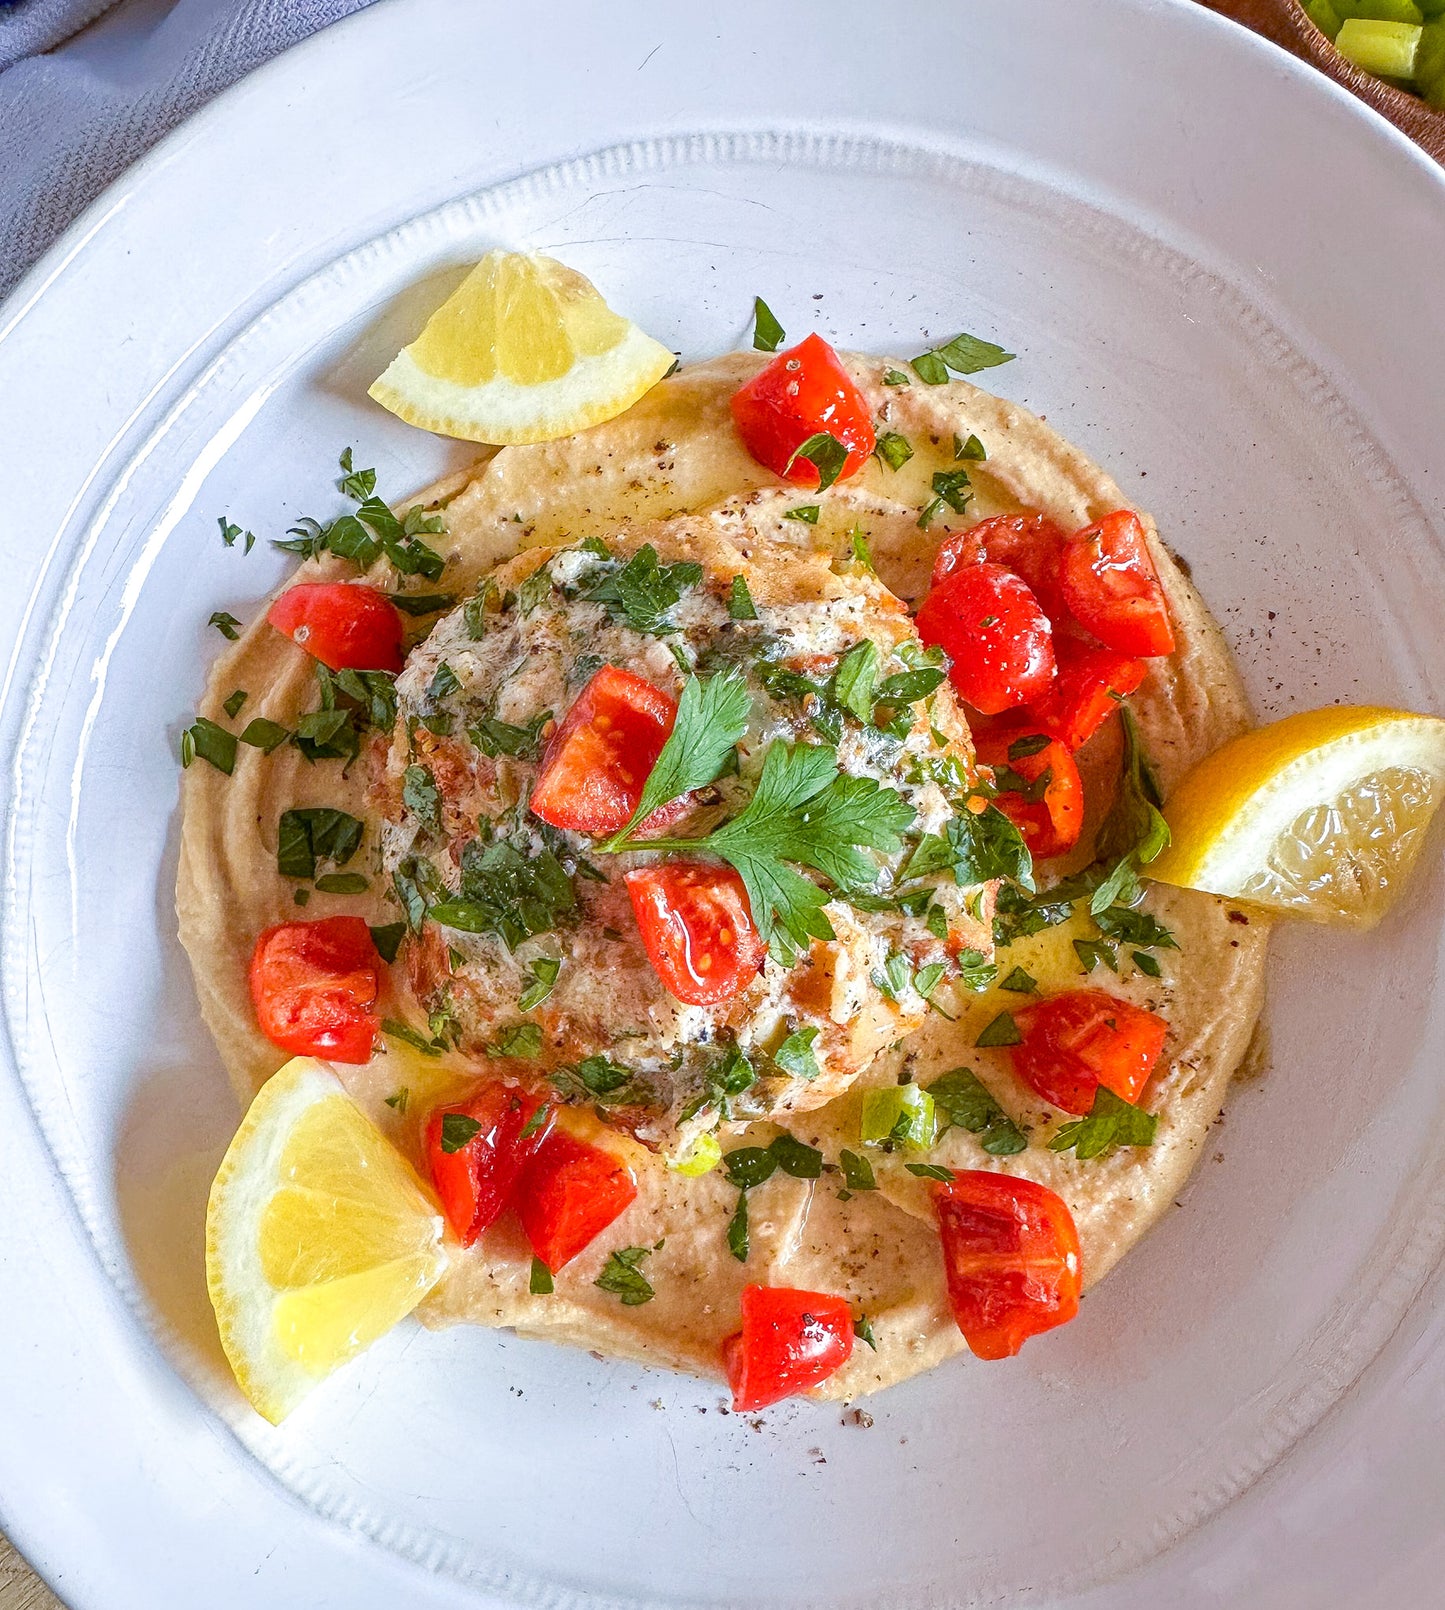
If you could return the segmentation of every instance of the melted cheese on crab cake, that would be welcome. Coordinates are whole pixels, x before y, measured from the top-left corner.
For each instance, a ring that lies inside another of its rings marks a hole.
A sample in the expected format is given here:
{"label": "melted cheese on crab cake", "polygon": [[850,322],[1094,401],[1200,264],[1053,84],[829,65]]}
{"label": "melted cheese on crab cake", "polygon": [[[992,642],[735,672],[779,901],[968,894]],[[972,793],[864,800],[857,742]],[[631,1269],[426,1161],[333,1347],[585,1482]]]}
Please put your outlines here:
{"label": "melted cheese on crab cake", "polygon": [[[974,778],[971,742],[952,695],[898,600],[861,566],[840,573],[819,557],[766,551],[750,561],[701,522],[678,519],[655,533],[653,543],[533,550],[504,566],[414,649],[398,682],[398,717],[377,783],[384,865],[396,884],[445,912],[450,902],[466,927],[431,920],[406,952],[412,989],[430,1018],[463,1053],[498,1055],[523,1021],[542,1028],[542,1044],[516,1072],[545,1073],[582,1103],[600,1100],[640,1136],[664,1141],[674,1128],[818,1107],[840,1095],[881,1048],[914,1031],[929,1009],[920,991],[955,975],[960,954],[979,966],[991,952],[993,884],[960,885],[947,865],[893,884],[912,852],[902,832],[944,838],[969,826],[965,803]],[[892,820],[881,850],[862,858],[865,886],[835,893],[823,908],[822,937],[792,936],[778,923],[770,956],[750,984],[718,1006],[686,1005],[669,993],[643,951],[623,874],[659,858],[646,850],[601,854],[591,837],[550,827],[527,809],[547,736],[601,666],[620,667],[677,697],[685,664],[704,677],[741,677],[751,704],[746,729],[714,784],[697,791],[668,836],[694,838],[740,811],[754,791],[768,746],[779,740],[830,747],[843,774],[883,793]],[[827,691],[832,671],[850,651],[869,659],[867,689],[898,690],[884,731],[847,720]],[[676,599],[658,619],[622,602],[659,563]],[[524,1012],[520,1007],[540,961],[559,964],[545,1000]],[[739,1052],[754,1071],[745,1090],[723,1087]]]}

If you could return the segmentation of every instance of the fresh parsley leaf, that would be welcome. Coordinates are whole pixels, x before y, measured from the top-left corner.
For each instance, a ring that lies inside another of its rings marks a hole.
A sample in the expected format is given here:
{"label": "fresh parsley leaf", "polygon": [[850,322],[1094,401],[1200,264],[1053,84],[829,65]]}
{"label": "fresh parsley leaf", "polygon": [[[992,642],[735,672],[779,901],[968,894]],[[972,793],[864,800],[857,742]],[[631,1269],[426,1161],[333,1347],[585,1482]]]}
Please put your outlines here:
{"label": "fresh parsley leaf", "polygon": [[364,831],[364,822],[344,811],[323,807],[285,810],[279,819],[277,864],[279,873],[286,878],[313,879],[318,862],[328,861],[337,867],[345,866],[360,846]]}
{"label": "fresh parsley leaf", "polygon": [[856,524],[849,533],[849,546],[851,559],[870,575],[876,575],[876,571],[866,535]]}
{"label": "fresh parsley leaf", "polygon": [[554,1279],[549,1267],[534,1255],[531,1262],[529,1282],[529,1291],[531,1295],[551,1295],[554,1291]]}
{"label": "fresh parsley leaf", "polygon": [[999,1014],[984,1028],[975,1041],[976,1046],[981,1048],[1013,1046],[1022,1043],[1022,1035],[1011,1013],[1006,1011]]}
{"label": "fresh parsley leaf", "polygon": [[461,685],[459,679],[446,661],[442,660],[438,665],[424,693],[424,698],[432,703],[446,698],[459,690]]}
{"label": "fresh parsley leaf", "polygon": [[406,810],[416,817],[424,828],[432,832],[439,832],[442,824],[441,795],[430,769],[420,764],[407,766],[403,775],[403,804]]}
{"label": "fresh parsley leaf", "polygon": [[1087,974],[1091,972],[1101,963],[1111,971],[1117,973],[1117,952],[1113,945],[1104,940],[1075,939],[1072,943],[1083,972]]}
{"label": "fresh parsley leaf", "polygon": [[600,848],[611,853],[625,846],[629,832],[657,808],[716,780],[727,756],[746,731],[752,702],[745,680],[735,668],[706,680],[690,675],[684,683],[673,730],[646,781],[638,807],[628,825]]}
{"label": "fresh parsley leaf", "polygon": [[842,1149],[839,1154],[839,1162],[843,1175],[846,1189],[853,1193],[878,1189],[876,1179],[871,1163],[866,1157],[847,1149]]}
{"label": "fresh parsley leaf", "polygon": [[784,512],[782,518],[812,525],[817,525],[821,511],[821,506],[816,504],[795,507]]}
{"label": "fresh parsley leaf", "polygon": [[614,1062],[600,1053],[583,1059],[577,1066],[556,1069],[548,1077],[561,1095],[570,1099],[593,1100],[603,1105],[629,1105],[648,1102],[647,1092],[634,1081],[632,1070]]}
{"label": "fresh parsley leaf", "polygon": [[[1129,862],[1133,868],[1143,866],[1155,859],[1169,843],[1169,830],[1159,808],[1162,800],[1130,710],[1122,705],[1120,717],[1124,740],[1123,770],[1115,802],[1100,828],[1095,848],[1102,862]],[[1120,893],[1118,867],[1094,892],[1090,908],[1094,915],[1119,901]]]}
{"label": "fresh parsley leaf", "polygon": [[496,934],[511,950],[533,935],[554,930],[576,909],[576,897],[572,882],[554,853],[545,848],[530,856],[503,839],[485,845],[473,838],[463,848],[461,862],[461,889],[458,897],[449,897],[443,888],[442,898],[429,903],[428,914],[440,924],[466,932]]}
{"label": "fresh parsley leaf", "polygon": [[406,922],[374,926],[370,930],[373,942],[382,960],[389,965],[395,962],[407,928]]}
{"label": "fresh parsley leaf", "polygon": [[384,1099],[387,1106],[393,1109],[400,1115],[405,1115],[409,1102],[410,1092],[409,1087],[403,1086]]}
{"label": "fresh parsley leaf", "polygon": [[753,1146],[736,1148],[722,1156],[721,1165],[729,1182],[743,1192],[762,1184],[771,1178],[779,1165],[779,1161],[773,1149]]}
{"label": "fresh parsley leaf", "polygon": [[946,383],[948,379],[948,369],[943,360],[934,352],[929,351],[910,360],[911,366],[921,380],[930,385],[938,385]]}
{"label": "fresh parsley leaf", "polygon": [[246,690],[237,688],[224,702],[223,708],[228,718],[234,720],[246,702],[249,696]]}
{"label": "fresh parsley leaf", "polygon": [[497,590],[494,583],[489,582],[469,599],[463,609],[463,622],[470,641],[482,641],[486,632],[486,617],[490,605],[495,604]]}
{"label": "fresh parsley leaf", "polygon": [[238,629],[241,625],[239,619],[225,611],[212,612],[207,623],[216,628],[229,641],[237,641],[240,635]]}
{"label": "fresh parsley leaf", "polygon": [[882,382],[886,387],[906,386],[912,383],[906,373],[894,368],[888,368],[882,378]]}
{"label": "fresh parsley leaf", "polygon": [[775,352],[786,338],[783,328],[762,297],[754,297],[754,323],[753,346],[757,351]]}
{"label": "fresh parsley leaf", "polygon": [[980,1136],[981,1148],[991,1155],[1014,1155],[1026,1148],[1028,1138],[972,1071],[964,1066],[940,1075],[927,1089],[937,1106],[952,1124]]}
{"label": "fresh parsley leaf", "polygon": [[259,717],[252,719],[239,736],[239,741],[269,754],[285,742],[291,735],[285,727],[267,718]]}
{"label": "fresh parsley leaf", "polygon": [[946,836],[954,856],[954,877],[959,886],[969,886],[1008,878],[1027,889],[1033,889],[1032,857],[1014,822],[995,806],[989,805],[981,814],[966,810],[956,815],[947,825]]}
{"label": "fresh parsley leaf", "polygon": [[837,481],[848,460],[848,449],[829,432],[817,432],[810,436],[794,450],[784,468],[785,477],[800,456],[812,463],[819,472],[818,491],[825,491]]}
{"label": "fresh parsley leaf", "polygon": [[348,446],[340,455],[339,464],[344,476],[339,483],[340,490],[358,502],[363,502],[374,493],[376,482],[376,469],[368,469],[357,471],[353,469],[352,449]]}
{"label": "fresh parsley leaf", "polygon": [[660,565],[656,549],[649,544],[639,549],[626,564],[601,580],[584,597],[593,602],[604,604],[612,614],[640,633],[657,636],[666,635],[677,630],[668,618],[668,613],[681,599],[684,593],[697,586],[703,578],[703,568],[694,562],[679,562],[666,566]]}
{"label": "fresh parsley leaf", "polygon": [[935,350],[938,357],[955,373],[966,375],[1013,361],[1015,355],[995,344],[965,333],[961,333]]}
{"label": "fresh parsley leaf", "polygon": [[921,513],[917,522],[920,529],[926,529],[939,509],[946,505],[955,512],[963,514],[972,498],[971,482],[966,470],[934,472],[931,483],[934,495]]}
{"label": "fresh parsley leaf", "polygon": [[[401,1019],[384,1018],[381,1025],[383,1033],[390,1038],[398,1039],[427,1056],[438,1056],[441,1049],[430,1039]],[[472,1130],[454,1146],[447,1147],[445,1143],[445,1122],[444,1118],[443,1137],[443,1150],[455,1151],[481,1127],[474,1120],[466,1119],[466,1123],[472,1124]]]}
{"label": "fresh parsley leaf", "polygon": [[855,1337],[868,1345],[872,1350],[877,1351],[877,1340],[871,1319],[866,1315],[860,1315],[854,1322],[853,1329]]}
{"label": "fresh parsley leaf", "polygon": [[879,705],[898,706],[912,705],[930,696],[942,684],[946,674],[940,667],[921,667],[890,675],[879,686],[875,695],[875,703]]}
{"label": "fresh parsley leaf", "polygon": [[1032,734],[1019,738],[1010,744],[1007,751],[1008,760],[1015,761],[1028,758],[1043,751],[1051,741],[1046,734]]}
{"label": "fresh parsley leaf", "polygon": [[554,717],[550,709],[541,712],[524,726],[509,723],[488,717],[467,728],[467,735],[480,751],[491,758],[503,753],[516,758],[535,761],[540,755],[543,730]]}
{"label": "fresh parsley leaf", "polygon": [[538,957],[531,964],[529,970],[532,981],[518,999],[518,1010],[530,1011],[547,998],[556,984],[562,964],[558,958]]}
{"label": "fresh parsley leaf", "polygon": [[736,1209],[728,1224],[726,1232],[727,1243],[732,1256],[739,1262],[746,1263],[749,1257],[750,1247],[748,1201],[746,1190],[740,1190]]}
{"label": "fresh parsley leaf", "polygon": [[834,672],[830,689],[832,700],[862,723],[867,724],[870,720],[876,695],[880,657],[877,645],[870,639],[865,638],[852,646],[840,659]]}
{"label": "fresh parsley leaf", "polygon": [[442,1118],[440,1136],[441,1150],[447,1154],[453,1154],[465,1147],[482,1130],[482,1123],[462,1113],[445,1113]]}
{"label": "fresh parsley leaf", "polygon": [[315,887],[318,892],[340,895],[346,895],[364,892],[369,886],[369,880],[364,875],[357,873],[329,873],[316,878]]}
{"label": "fresh parsley leaf", "polygon": [[1104,935],[1113,940],[1131,945],[1154,948],[1178,949],[1178,945],[1171,931],[1146,911],[1120,906],[1111,906],[1094,913],[1094,921]]}
{"label": "fresh parsley leaf", "polygon": [[207,718],[198,717],[194,723],[182,733],[180,748],[182,765],[187,768],[198,756],[228,776],[233,772],[237,750],[237,740],[235,736]]}
{"label": "fresh parsley leaf", "polygon": [[551,1109],[548,1103],[542,1103],[537,1108],[519,1133],[518,1140],[524,1140],[541,1130],[547,1123],[551,1115]]}
{"label": "fresh parsley leaf", "polygon": [[1146,952],[1140,951],[1133,951],[1132,956],[1133,962],[1140,971],[1152,978],[1160,978],[1162,970],[1159,960]]}
{"label": "fresh parsley leaf", "polygon": [[494,1056],[533,1060],[541,1054],[543,1038],[541,1027],[534,1023],[522,1023],[505,1027],[487,1047],[487,1054]]}
{"label": "fresh parsley leaf", "polygon": [[1073,1150],[1078,1159],[1087,1160],[1099,1155],[1114,1145],[1145,1147],[1152,1145],[1157,1130],[1157,1117],[1121,1098],[1101,1083],[1096,1090],[1090,1113],[1083,1118],[1064,1124],[1049,1142],[1049,1149],[1058,1152]]}
{"label": "fresh parsley leaf", "polygon": [[651,1255],[653,1249],[645,1247],[629,1247],[612,1252],[594,1284],[600,1289],[618,1297],[624,1306],[638,1306],[651,1300],[655,1295],[654,1288],[640,1271],[640,1265],[643,1259]]}
{"label": "fresh parsley leaf", "polygon": [[780,1168],[789,1176],[800,1179],[816,1179],[821,1177],[823,1166],[823,1154],[817,1149],[802,1142],[788,1132],[782,1132],[771,1143],[770,1149]]}
{"label": "fresh parsley leaf", "polygon": [[897,471],[913,457],[913,450],[907,438],[897,432],[884,432],[876,438],[875,455],[893,471]]}
{"label": "fresh parsley leaf", "polygon": [[904,1165],[907,1171],[916,1176],[946,1183],[951,1182],[955,1176],[953,1170],[942,1165],[920,1162],[909,1162]]}
{"label": "fresh parsley leaf", "polygon": [[997,977],[998,968],[977,949],[963,949],[956,958],[958,972],[956,982],[963,987],[975,993],[980,993],[992,986]]}
{"label": "fresh parsley leaf", "polygon": [[[234,546],[237,539],[243,535],[242,529],[223,515],[217,519],[224,546],[230,548]],[[244,552],[249,553],[254,545],[256,539],[251,532],[245,531]]]}
{"label": "fresh parsley leaf", "polygon": [[395,592],[384,595],[402,612],[414,617],[418,617],[439,613],[452,607],[455,602],[455,594],[411,594]]}
{"label": "fresh parsley leaf", "polygon": [[955,435],[953,445],[953,456],[955,460],[986,461],[988,454],[978,436],[971,434],[966,441]]}
{"label": "fresh parsley leaf", "polygon": [[1020,966],[1016,966],[1000,983],[1000,988],[1010,992],[1028,994],[1037,992],[1037,981]]}
{"label": "fresh parsley leaf", "polygon": [[732,579],[729,598],[729,616],[733,621],[754,621],[758,619],[758,614],[745,577],[741,573]]}

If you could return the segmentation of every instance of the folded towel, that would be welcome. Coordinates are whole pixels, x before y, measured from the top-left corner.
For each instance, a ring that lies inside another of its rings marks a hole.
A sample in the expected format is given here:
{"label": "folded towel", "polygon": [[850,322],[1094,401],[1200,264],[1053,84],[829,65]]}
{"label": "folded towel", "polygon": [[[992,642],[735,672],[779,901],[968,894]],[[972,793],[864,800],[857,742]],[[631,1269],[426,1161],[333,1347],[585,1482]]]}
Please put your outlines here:
{"label": "folded towel", "polygon": [[[20,0],[0,6],[0,297],[100,191],[174,125],[254,67],[330,23],[363,8],[370,0],[135,0]],[[105,12],[98,24],[50,55],[26,54],[49,49]]]}

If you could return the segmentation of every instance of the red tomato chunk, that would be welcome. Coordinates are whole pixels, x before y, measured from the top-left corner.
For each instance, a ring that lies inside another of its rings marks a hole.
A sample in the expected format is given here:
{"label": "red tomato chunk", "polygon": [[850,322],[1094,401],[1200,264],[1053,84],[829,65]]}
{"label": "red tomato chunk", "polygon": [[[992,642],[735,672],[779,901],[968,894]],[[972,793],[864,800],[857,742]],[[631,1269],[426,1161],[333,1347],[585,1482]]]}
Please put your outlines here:
{"label": "red tomato chunk", "polygon": [[1011,727],[992,733],[977,736],[977,757],[1006,778],[1009,771],[1033,793],[1035,785],[1044,785],[1040,798],[1029,798],[1023,789],[1003,787],[994,802],[1010,819],[1019,830],[1032,856],[1038,861],[1065,854],[1077,843],[1083,822],[1084,794],[1080,773],[1071,753],[1055,739],[1033,752],[1010,757],[1009,750],[1033,737],[1026,728]]}
{"label": "red tomato chunk", "polygon": [[742,1328],[723,1344],[735,1412],[755,1411],[820,1384],[850,1359],[854,1341],[853,1320],[848,1304],[842,1297],[787,1288],[772,1288],[751,1284],[741,1294]]}
{"label": "red tomato chunk", "polygon": [[955,1319],[971,1351],[981,1359],[992,1360],[1016,1355],[1026,1340],[1075,1318],[1081,1289],[1081,1255],[1076,1226],[1065,1202],[1053,1192],[1035,1182],[988,1171],[962,1171],[951,1182],[934,1184],[933,1195],[939,1222],[948,1291]]}
{"label": "red tomato chunk", "polygon": [[1043,1098],[1062,1110],[1081,1115],[1089,1112],[1100,1084],[1127,1101],[1136,1103],[1161,1054],[1169,1026],[1163,1018],[1100,990],[1067,991],[1012,1014],[1023,1038],[1010,1052],[1016,1074]]}
{"label": "red tomato chunk", "polygon": [[647,956],[670,994],[688,1005],[714,1005],[730,999],[757,974],[766,956],[766,947],[754,925],[745,886],[736,871],[702,862],[674,861],[627,873],[626,881]]}
{"label": "red tomato chunk", "polygon": [[[669,694],[629,671],[605,664],[593,675],[546,746],[530,800],[531,812],[555,827],[593,834],[614,833],[626,825],[638,806],[647,779],[676,721],[677,703]],[[655,826],[661,813],[652,813],[646,825]]]}
{"label": "red tomato chunk", "polygon": [[382,965],[366,923],[356,916],[335,916],[323,919],[285,923],[265,930],[256,940],[249,971],[250,989],[260,1029],[275,1045],[295,1055],[310,1055],[346,1063],[367,1062],[380,1026],[372,1007],[379,993]]}
{"label": "red tomato chunk", "polygon": [[814,333],[793,348],[783,351],[733,396],[730,407],[739,433],[751,457],[775,473],[801,485],[816,487],[822,477],[812,461],[794,455],[809,438],[822,432],[832,435],[848,452],[838,479],[846,479],[861,469],[875,449],[876,439],[869,405],[829,345]]}
{"label": "red tomato chunk", "polygon": [[[487,1085],[467,1103],[434,1111],[426,1129],[426,1149],[431,1175],[451,1227],[464,1246],[469,1246],[494,1222],[508,1204],[523,1170],[548,1137],[552,1119],[550,1109],[539,1118],[545,1104],[542,1098],[500,1082]],[[446,1136],[445,1119],[450,1116],[469,1120],[481,1126],[464,1144],[449,1151],[442,1145]]]}
{"label": "red tomato chunk", "polygon": [[638,1194],[634,1174],[614,1152],[585,1143],[558,1129],[549,1135],[519,1179],[515,1195],[516,1210],[535,1256],[554,1273],[571,1261],[624,1212]]}
{"label": "red tomato chunk", "polygon": [[1071,536],[1064,545],[1060,567],[1063,596],[1075,618],[1104,645],[1126,655],[1149,657],[1168,655],[1176,645],[1164,594],[1149,552],[1143,525],[1133,512],[1121,509]]}
{"label": "red tomato chunk", "polygon": [[402,647],[404,630],[401,615],[389,599],[374,589],[359,583],[302,583],[288,589],[273,602],[266,617],[271,625],[332,670],[375,670],[399,673],[403,663]]}
{"label": "red tomato chunk", "polygon": [[931,589],[915,620],[922,642],[943,647],[951,660],[950,677],[959,696],[984,714],[994,714],[1043,698],[1053,681],[1055,664],[1051,625],[1028,586],[1018,577],[998,564],[982,562],[958,566],[940,586]]}
{"label": "red tomato chunk", "polygon": [[1124,697],[1136,690],[1147,673],[1147,663],[1106,648],[1092,648],[1062,637],[1057,640],[1058,662],[1056,680],[1045,698],[1033,704],[1029,715],[1039,730],[1055,738],[1071,752],[1076,752],[1118,708]]}

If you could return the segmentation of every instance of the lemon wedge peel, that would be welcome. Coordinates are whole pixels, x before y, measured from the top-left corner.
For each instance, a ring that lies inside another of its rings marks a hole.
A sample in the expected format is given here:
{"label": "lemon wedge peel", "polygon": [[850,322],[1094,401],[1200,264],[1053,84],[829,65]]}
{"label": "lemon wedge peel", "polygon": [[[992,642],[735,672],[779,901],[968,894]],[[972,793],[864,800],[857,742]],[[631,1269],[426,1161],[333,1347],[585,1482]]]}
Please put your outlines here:
{"label": "lemon wedge peel", "polygon": [[1431,818],[1445,796],[1445,720],[1385,708],[1335,706],[1291,716],[1233,739],[1190,771],[1165,803],[1172,842],[1146,870],[1151,879],[1243,900],[1280,914],[1361,927],[1373,926],[1393,902],[1419,854]]}
{"label": "lemon wedge peel", "polygon": [[279,1070],[258,1092],[213,1181],[206,1221],[206,1279],[224,1350],[241,1389],[258,1412],[275,1425],[290,1412],[328,1375],[373,1342],[420,1302],[447,1267],[443,1216],[410,1167],[352,1103],[329,1063],[298,1057]]}
{"label": "lemon wedge peel", "polygon": [[495,251],[487,255],[431,317],[418,339],[402,350],[368,391],[373,399],[409,423],[440,434],[495,445],[520,445],[556,439],[605,421],[625,411],[673,367],[675,354],[610,309],[586,277],[545,256]]}

